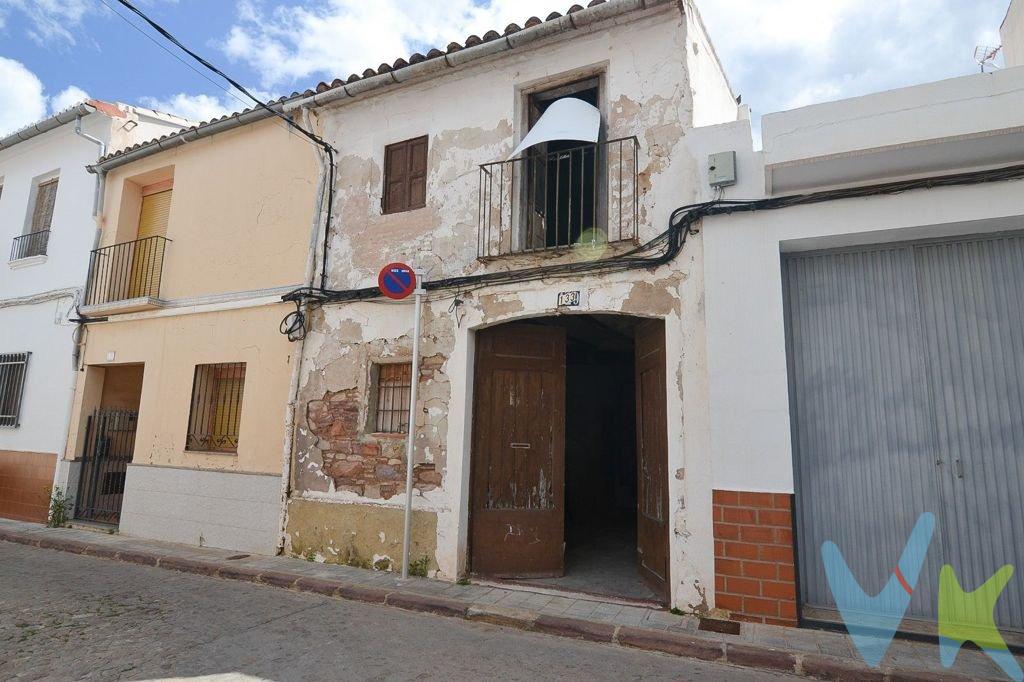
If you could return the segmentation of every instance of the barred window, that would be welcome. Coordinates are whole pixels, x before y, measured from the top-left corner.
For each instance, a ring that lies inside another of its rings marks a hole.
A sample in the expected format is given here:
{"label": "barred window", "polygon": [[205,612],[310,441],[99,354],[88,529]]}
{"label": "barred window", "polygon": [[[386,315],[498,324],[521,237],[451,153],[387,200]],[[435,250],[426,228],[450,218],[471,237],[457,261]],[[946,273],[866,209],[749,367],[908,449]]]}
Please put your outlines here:
{"label": "barred window", "polygon": [[246,368],[246,363],[197,364],[195,370],[186,446],[186,450],[237,453],[239,428]]}
{"label": "barred window", "polygon": [[31,353],[27,352],[7,353],[0,354],[0,426],[7,427],[18,427],[24,384],[27,371],[27,363]]}
{"label": "barred window", "polygon": [[374,431],[378,433],[406,433],[408,429],[408,416],[411,387],[411,363],[377,364],[375,424]]}

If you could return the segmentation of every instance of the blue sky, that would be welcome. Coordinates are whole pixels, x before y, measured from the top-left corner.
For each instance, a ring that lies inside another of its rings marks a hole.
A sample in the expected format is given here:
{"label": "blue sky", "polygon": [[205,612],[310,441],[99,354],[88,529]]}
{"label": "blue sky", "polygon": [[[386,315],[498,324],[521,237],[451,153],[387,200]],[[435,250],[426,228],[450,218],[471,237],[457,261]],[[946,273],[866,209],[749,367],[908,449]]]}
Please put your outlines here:
{"label": "blue sky", "polygon": [[[977,44],[998,44],[998,28],[1010,0],[696,0],[734,88],[757,114],[975,72],[972,53]],[[136,0],[140,8],[263,97],[285,94],[429,47],[524,20],[531,15],[565,10],[570,3],[547,0],[254,0]],[[0,134],[16,129],[88,95],[102,99],[144,104],[203,120],[240,106],[239,102],[158,47],[112,12],[101,0],[0,0]],[[113,0],[104,1],[126,17],[128,13]]]}

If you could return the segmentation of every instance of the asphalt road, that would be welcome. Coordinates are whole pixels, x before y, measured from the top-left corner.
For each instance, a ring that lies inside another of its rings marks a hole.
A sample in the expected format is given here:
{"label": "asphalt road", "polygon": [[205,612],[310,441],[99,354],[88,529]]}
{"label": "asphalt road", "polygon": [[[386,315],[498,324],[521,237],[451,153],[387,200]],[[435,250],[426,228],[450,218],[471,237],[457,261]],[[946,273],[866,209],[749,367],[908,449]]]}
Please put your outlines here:
{"label": "asphalt road", "polygon": [[312,680],[510,679],[515,680],[570,679],[602,680],[651,679],[746,680],[778,678],[743,669],[530,633],[483,624],[346,601],[0,542],[0,679],[145,679],[219,675],[237,679]]}

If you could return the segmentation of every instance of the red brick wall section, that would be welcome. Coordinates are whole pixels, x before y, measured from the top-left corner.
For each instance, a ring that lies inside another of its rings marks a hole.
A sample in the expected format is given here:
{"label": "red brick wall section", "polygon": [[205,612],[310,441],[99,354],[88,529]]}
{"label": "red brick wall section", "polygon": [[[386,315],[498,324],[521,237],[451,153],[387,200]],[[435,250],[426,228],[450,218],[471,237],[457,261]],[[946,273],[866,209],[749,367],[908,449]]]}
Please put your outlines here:
{"label": "red brick wall section", "polygon": [[716,588],[715,606],[729,611],[734,620],[793,626],[797,625],[797,613],[791,507],[791,494],[759,493],[715,490],[713,496]]}

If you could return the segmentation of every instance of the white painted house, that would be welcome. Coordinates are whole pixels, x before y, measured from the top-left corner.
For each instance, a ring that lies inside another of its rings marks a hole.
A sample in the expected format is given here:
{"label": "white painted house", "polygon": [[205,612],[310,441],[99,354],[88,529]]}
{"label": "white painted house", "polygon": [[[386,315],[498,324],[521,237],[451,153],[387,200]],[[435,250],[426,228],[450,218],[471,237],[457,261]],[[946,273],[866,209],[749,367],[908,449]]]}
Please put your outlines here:
{"label": "white painted house", "polygon": [[[924,511],[936,515],[936,530],[907,615],[935,627],[939,567],[951,563],[965,589],[974,589],[1006,563],[1024,567],[1024,457],[1024,119],[1024,68],[1016,67],[806,107],[763,117],[762,152],[752,152],[747,121],[695,130],[689,141],[695,155],[736,150],[739,182],[725,190],[726,200],[762,200],[703,220],[711,452],[716,558],[715,604],[745,618],[767,618],[774,609],[798,610],[803,622],[833,621],[838,614],[820,559],[823,542],[836,541],[867,594],[876,594],[888,579],[914,524]],[[1024,581],[1014,580],[998,600],[995,622],[1008,632],[1024,631]],[[792,527],[784,532],[766,533],[764,504],[793,495]]]}
{"label": "white painted house", "polygon": [[85,169],[104,153],[181,128],[187,120],[141,108],[90,100],[0,139],[0,240],[9,251],[8,263],[0,268],[0,404],[0,516],[32,520],[47,519],[47,487],[52,483],[57,456],[64,450],[76,369],[75,308],[85,283],[90,254],[98,234],[93,215],[98,195],[97,178]]}
{"label": "white painted house", "polygon": [[[329,288],[353,290],[312,309],[299,372],[296,449],[288,485],[287,550],[356,566],[401,567],[408,399],[412,375],[413,312],[408,300],[392,305],[352,299],[375,295],[380,267],[398,259],[422,268],[432,294],[425,306],[414,456],[411,555],[420,569],[453,580],[464,575],[537,580],[537,585],[687,606],[698,603],[713,574],[710,515],[696,502],[707,487],[701,247],[669,227],[674,209],[699,198],[699,158],[688,153],[686,139],[695,126],[734,120],[742,114],[692,2],[600,0],[482,34],[317,87],[316,92],[286,105],[338,149],[338,170],[324,281]],[[523,144],[552,129],[560,133],[535,146]],[[706,535],[708,547],[690,544]]]}

